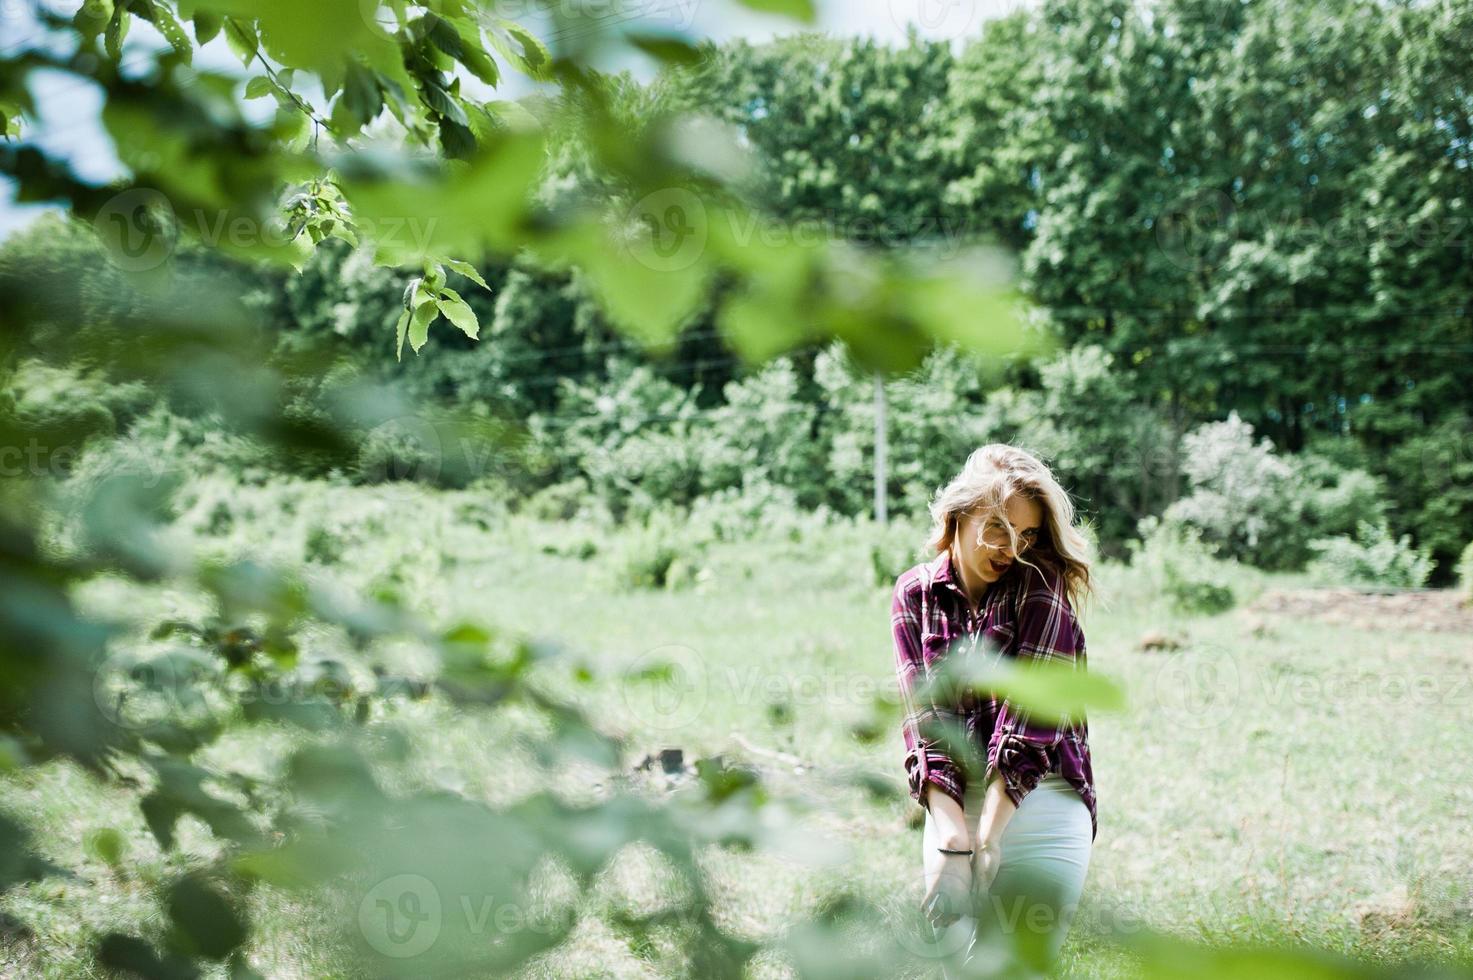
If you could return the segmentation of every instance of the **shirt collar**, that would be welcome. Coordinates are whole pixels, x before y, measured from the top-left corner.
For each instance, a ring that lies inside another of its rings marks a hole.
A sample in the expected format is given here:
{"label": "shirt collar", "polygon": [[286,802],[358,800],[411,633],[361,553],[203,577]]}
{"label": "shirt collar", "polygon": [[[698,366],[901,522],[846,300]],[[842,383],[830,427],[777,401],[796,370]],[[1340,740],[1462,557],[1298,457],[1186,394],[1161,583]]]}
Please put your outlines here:
{"label": "shirt collar", "polygon": [[951,562],[950,549],[946,549],[937,554],[935,558],[927,563],[933,587],[943,587],[948,584],[955,588],[960,588],[956,584]]}

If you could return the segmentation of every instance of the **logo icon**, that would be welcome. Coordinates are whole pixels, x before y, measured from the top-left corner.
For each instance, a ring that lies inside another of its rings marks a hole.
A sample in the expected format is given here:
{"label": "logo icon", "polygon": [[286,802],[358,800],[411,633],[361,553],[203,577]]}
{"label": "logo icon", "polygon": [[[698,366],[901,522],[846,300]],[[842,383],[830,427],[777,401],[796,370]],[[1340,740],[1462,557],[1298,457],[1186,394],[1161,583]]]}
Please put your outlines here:
{"label": "logo icon", "polygon": [[364,482],[389,488],[406,488],[413,496],[414,484],[433,484],[438,480],[444,460],[444,448],[438,428],[431,422],[419,416],[409,415],[388,419],[369,430],[359,444],[359,476]]}
{"label": "logo icon", "polygon": [[394,958],[408,958],[427,952],[438,938],[443,920],[441,899],[438,891],[430,880],[418,874],[404,873],[382,880],[365,894],[359,905],[358,920],[361,934],[372,948],[383,955]]}
{"label": "logo icon", "polygon": [[158,191],[146,188],[135,188],[117,195],[106,202],[94,218],[93,226],[107,248],[113,265],[126,272],[141,272],[155,269],[168,260],[176,247],[179,235],[178,221],[168,198]]}
{"label": "logo icon", "polygon": [[940,40],[953,41],[971,34],[980,23],[979,10],[977,0],[888,0],[892,21],[902,29],[914,23],[923,35]]}
{"label": "logo icon", "polygon": [[675,730],[691,724],[701,716],[707,701],[706,683],[702,658],[693,648],[678,644],[667,644],[646,651],[624,668],[621,678],[621,691],[626,707],[644,723],[660,729]]}
{"label": "logo icon", "polygon": [[704,203],[694,192],[681,188],[669,188],[646,195],[628,211],[629,226],[626,232],[626,247],[635,260],[658,272],[675,272],[688,268],[698,261],[705,249],[709,234],[709,219]]}
{"label": "logo icon", "polygon": [[1154,229],[1158,246],[1171,263],[1187,271],[1200,270],[1216,258],[1234,227],[1235,205],[1227,194],[1217,190],[1203,190],[1188,196],[1158,215]]}
{"label": "logo icon", "polygon": [[1222,726],[1228,721],[1241,698],[1242,682],[1238,664],[1230,651],[1213,644],[1195,644],[1169,654],[1156,671],[1152,686],[1157,710],[1182,727],[1203,730]]}

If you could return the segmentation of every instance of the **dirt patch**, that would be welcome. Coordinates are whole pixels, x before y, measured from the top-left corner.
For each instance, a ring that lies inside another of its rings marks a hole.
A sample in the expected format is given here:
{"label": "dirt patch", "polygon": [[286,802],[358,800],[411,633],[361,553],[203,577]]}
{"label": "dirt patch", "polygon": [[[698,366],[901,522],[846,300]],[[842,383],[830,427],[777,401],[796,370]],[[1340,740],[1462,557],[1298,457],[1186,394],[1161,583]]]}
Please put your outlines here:
{"label": "dirt patch", "polygon": [[1349,588],[1269,590],[1244,609],[1250,613],[1323,619],[1365,630],[1416,630],[1441,633],[1473,633],[1473,605],[1465,605],[1461,594],[1454,590],[1444,589],[1389,591],[1374,591]]}

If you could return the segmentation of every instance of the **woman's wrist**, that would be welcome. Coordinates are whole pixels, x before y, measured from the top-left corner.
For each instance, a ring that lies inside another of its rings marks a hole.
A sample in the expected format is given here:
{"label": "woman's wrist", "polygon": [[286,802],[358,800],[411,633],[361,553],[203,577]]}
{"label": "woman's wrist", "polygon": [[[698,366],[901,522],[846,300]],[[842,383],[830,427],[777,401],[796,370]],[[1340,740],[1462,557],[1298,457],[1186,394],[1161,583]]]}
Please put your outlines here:
{"label": "woman's wrist", "polygon": [[977,832],[978,845],[998,848],[1007,824],[1016,809],[1010,798],[1006,794],[1001,777],[993,780],[988,786],[978,823]]}

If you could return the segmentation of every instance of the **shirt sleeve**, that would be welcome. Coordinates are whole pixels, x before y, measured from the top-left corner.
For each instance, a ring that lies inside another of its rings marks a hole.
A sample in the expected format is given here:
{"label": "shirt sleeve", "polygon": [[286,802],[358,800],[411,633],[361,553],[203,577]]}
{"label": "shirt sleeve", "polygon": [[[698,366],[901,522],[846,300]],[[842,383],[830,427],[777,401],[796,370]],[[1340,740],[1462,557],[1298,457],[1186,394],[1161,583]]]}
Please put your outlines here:
{"label": "shirt sleeve", "polygon": [[[1016,806],[1035,788],[1044,775],[1057,768],[1059,746],[1072,723],[1070,719],[1060,719],[1056,725],[1040,724],[1026,710],[1006,699],[1002,703],[987,749],[987,781],[996,774],[1002,778],[1007,795]],[[1021,665],[1051,661],[1079,666],[1080,644],[1076,621],[1060,576],[1024,568],[1026,576],[1018,599],[1015,656]]]}
{"label": "shirt sleeve", "polygon": [[892,598],[892,627],[898,680],[904,717],[903,731],[906,753],[904,764],[912,797],[925,806],[925,785],[935,785],[962,806],[966,783],[964,772],[938,744],[938,739],[926,737],[928,727],[943,722],[940,711],[925,690],[930,675],[924,659],[920,635],[919,610],[914,600],[909,598],[906,580],[903,576],[897,583]]}

